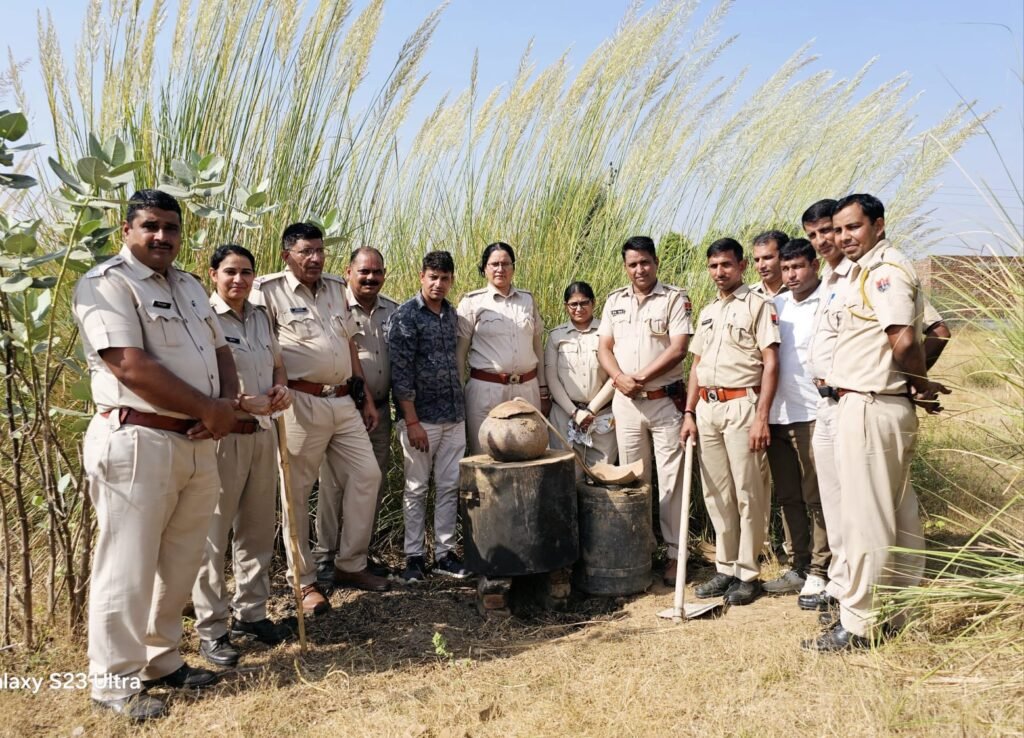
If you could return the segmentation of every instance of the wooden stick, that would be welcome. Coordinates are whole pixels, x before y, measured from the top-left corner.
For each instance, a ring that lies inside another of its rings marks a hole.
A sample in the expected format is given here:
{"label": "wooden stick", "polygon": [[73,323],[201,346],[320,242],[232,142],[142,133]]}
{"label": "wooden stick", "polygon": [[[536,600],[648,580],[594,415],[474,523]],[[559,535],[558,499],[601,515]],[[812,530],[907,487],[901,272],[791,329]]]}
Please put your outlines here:
{"label": "wooden stick", "polygon": [[284,513],[288,518],[289,542],[291,553],[293,587],[297,611],[297,617],[299,634],[300,652],[306,652],[306,641],[301,580],[299,570],[300,556],[298,539],[295,520],[290,472],[290,465],[285,422],[282,415],[275,419],[278,435],[278,442],[281,472],[282,476],[282,501]]}

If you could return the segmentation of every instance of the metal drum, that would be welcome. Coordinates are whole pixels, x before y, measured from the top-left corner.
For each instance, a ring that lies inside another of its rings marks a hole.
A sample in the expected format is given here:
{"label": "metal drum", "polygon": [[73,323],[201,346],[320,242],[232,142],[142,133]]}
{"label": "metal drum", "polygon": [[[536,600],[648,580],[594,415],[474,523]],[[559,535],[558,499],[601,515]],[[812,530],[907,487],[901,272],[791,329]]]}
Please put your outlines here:
{"label": "metal drum", "polygon": [[651,584],[651,555],[655,546],[652,524],[651,486],[646,484],[638,486],[594,486],[581,481],[577,484],[581,558],[574,570],[574,584],[582,591],[596,595],[616,596],[634,594],[645,591]]}
{"label": "metal drum", "polygon": [[528,461],[498,462],[486,455],[471,456],[460,461],[460,501],[463,515],[465,564],[471,571],[491,577],[506,577],[553,571],[573,564],[578,557],[577,494],[575,488],[574,457],[571,452],[549,450],[540,458]]}

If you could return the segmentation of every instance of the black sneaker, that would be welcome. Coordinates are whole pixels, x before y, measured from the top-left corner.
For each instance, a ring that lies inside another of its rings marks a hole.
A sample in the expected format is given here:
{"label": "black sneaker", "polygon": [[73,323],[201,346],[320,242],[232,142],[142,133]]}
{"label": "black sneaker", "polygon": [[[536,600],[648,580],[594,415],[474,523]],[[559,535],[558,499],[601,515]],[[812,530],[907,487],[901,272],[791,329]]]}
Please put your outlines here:
{"label": "black sneaker", "polygon": [[199,651],[201,656],[207,661],[217,666],[232,667],[237,665],[240,655],[238,651],[231,642],[229,635],[226,633],[218,638],[211,640],[201,639]]}
{"label": "black sneaker", "polygon": [[252,622],[247,622],[233,619],[231,629],[231,635],[237,637],[251,637],[267,645],[274,646],[294,636],[294,630],[285,622],[275,623],[268,618]]}
{"label": "black sneaker", "polygon": [[695,588],[695,593],[697,597],[703,599],[723,596],[733,585],[739,581],[733,576],[722,573],[716,573],[711,579]]}
{"label": "black sneaker", "polygon": [[166,705],[163,700],[145,693],[138,693],[123,698],[104,700],[93,698],[93,702],[96,707],[111,711],[133,722],[141,722],[162,717],[166,714]]}
{"label": "black sneaker", "polygon": [[184,664],[172,673],[157,678],[143,681],[144,687],[164,686],[176,688],[185,688],[198,689],[213,685],[217,680],[217,675],[212,671],[200,668],[195,668]]}
{"label": "black sneaker", "polygon": [[762,586],[760,580],[755,580],[748,582],[739,581],[733,584],[727,591],[725,595],[725,602],[729,605],[741,606],[750,604],[763,594]]}
{"label": "black sneaker", "polygon": [[400,574],[401,579],[408,583],[413,583],[425,581],[427,577],[425,558],[421,556],[407,556],[405,569]]}
{"label": "black sneaker", "polygon": [[461,561],[452,553],[448,552],[437,559],[431,571],[436,574],[458,579],[464,579],[470,577],[471,573],[464,567]]}

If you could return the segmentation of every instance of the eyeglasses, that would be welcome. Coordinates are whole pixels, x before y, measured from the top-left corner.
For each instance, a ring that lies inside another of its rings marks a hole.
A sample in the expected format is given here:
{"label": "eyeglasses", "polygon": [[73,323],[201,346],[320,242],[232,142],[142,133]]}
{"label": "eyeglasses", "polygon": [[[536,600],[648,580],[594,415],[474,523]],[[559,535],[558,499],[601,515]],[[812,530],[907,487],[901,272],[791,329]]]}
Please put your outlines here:
{"label": "eyeglasses", "polygon": [[504,261],[502,262],[490,262],[485,265],[488,267],[494,269],[509,269],[513,268],[514,264],[510,261]]}
{"label": "eyeglasses", "polygon": [[571,310],[580,310],[590,306],[593,301],[589,299],[573,302],[567,302],[565,306]]}
{"label": "eyeglasses", "polygon": [[326,252],[324,248],[314,248],[310,249],[304,249],[290,252],[304,259],[314,256],[325,256]]}

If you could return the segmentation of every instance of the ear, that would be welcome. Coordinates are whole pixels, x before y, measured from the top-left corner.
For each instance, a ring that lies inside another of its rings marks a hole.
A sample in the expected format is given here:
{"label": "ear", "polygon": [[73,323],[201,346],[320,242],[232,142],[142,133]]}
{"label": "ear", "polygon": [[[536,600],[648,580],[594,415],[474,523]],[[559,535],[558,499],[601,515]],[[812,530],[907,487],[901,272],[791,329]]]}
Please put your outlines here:
{"label": "ear", "polygon": [[886,229],[884,217],[880,217],[872,224],[875,230],[876,234],[880,236]]}
{"label": "ear", "polygon": [[122,229],[121,227],[122,235],[122,239],[126,238],[131,228],[130,222],[126,218],[122,223]]}
{"label": "ear", "polygon": [[210,280],[213,281],[217,272],[217,270],[211,267],[208,271]]}

